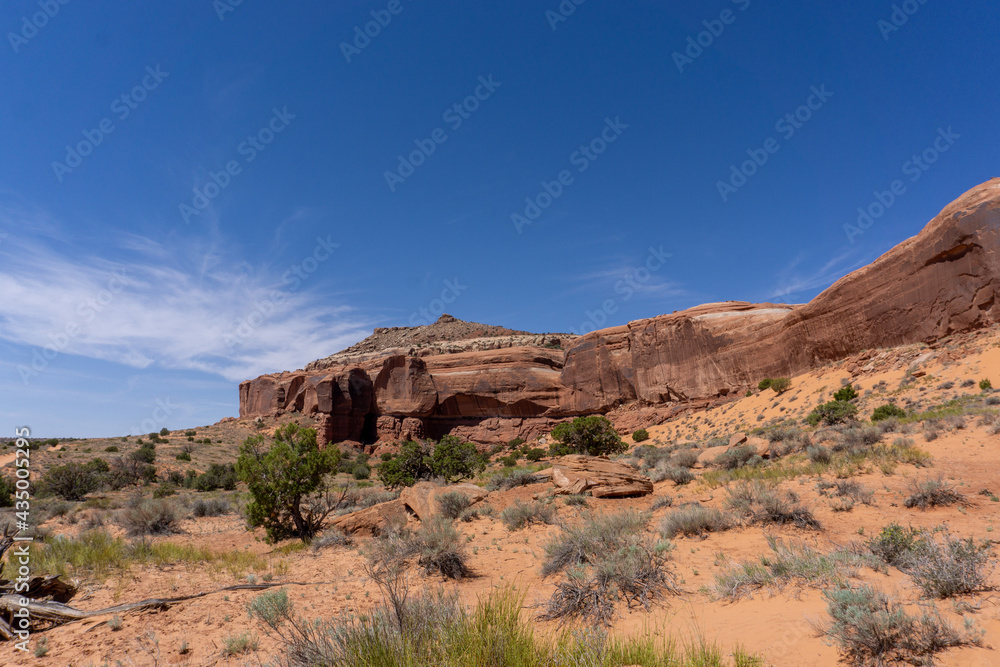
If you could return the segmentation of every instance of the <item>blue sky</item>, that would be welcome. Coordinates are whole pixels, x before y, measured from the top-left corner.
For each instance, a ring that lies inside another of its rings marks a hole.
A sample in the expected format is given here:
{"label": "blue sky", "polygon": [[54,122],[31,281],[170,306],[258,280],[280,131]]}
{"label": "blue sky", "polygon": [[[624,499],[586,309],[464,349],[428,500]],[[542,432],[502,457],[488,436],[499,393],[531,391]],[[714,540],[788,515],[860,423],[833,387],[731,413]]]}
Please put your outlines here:
{"label": "blue sky", "polygon": [[[719,0],[688,6],[658,2],[417,2],[409,0],[270,3],[194,0],[149,4],[10,0],[0,11],[0,72],[4,86],[0,108],[0,415],[10,431],[25,424],[44,437],[113,435],[204,424],[238,413],[237,382],[265,372],[297,368],[361,339],[374,327],[415,324],[446,311],[459,318],[535,331],[581,331],[722,300],[803,302],[916,232],[947,203],[999,172],[998,8],[987,0],[817,3]],[[896,181],[898,192],[861,235],[844,231]]]}

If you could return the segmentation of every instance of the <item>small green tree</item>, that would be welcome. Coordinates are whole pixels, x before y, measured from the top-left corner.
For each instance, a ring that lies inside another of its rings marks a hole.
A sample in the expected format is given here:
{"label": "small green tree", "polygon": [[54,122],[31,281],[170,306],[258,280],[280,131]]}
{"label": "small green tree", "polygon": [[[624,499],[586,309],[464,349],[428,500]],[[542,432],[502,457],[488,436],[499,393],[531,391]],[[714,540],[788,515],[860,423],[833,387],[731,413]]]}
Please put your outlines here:
{"label": "small green tree", "polygon": [[478,451],[475,445],[470,442],[464,442],[456,436],[446,435],[435,445],[427,463],[432,473],[445,478],[448,483],[470,477],[484,469],[486,465],[486,460]]}
{"label": "small green tree", "polygon": [[992,389],[992,385],[990,379],[984,379],[979,382],[979,386],[982,391],[987,391]]}
{"label": "small green tree", "polygon": [[91,461],[86,464],[70,463],[60,466],[56,466],[47,471],[41,480],[40,485],[42,493],[50,493],[69,501],[82,501],[86,495],[101,488],[104,483],[104,476],[108,473],[109,467],[103,460],[98,458]]}
{"label": "small green tree", "polygon": [[854,388],[852,384],[847,384],[834,393],[834,401],[848,402],[858,397],[858,393]]}
{"label": "small green tree", "polygon": [[906,411],[893,404],[885,404],[876,408],[873,412],[871,419],[872,422],[880,421],[894,417],[901,418],[906,417]]}
{"label": "small green tree", "polygon": [[633,432],[632,436],[633,442],[637,443],[642,442],[649,439],[649,432],[645,429],[641,428]]}
{"label": "small green tree", "polygon": [[403,486],[410,486],[420,479],[430,477],[432,473],[427,460],[429,451],[423,444],[412,441],[407,441],[402,444],[398,453],[388,459],[381,462],[378,467],[378,477],[386,487],[393,488]]}
{"label": "small green tree", "polygon": [[773,380],[770,378],[765,378],[759,382],[758,386],[758,390],[763,391],[771,387]]}
{"label": "small green tree", "polygon": [[791,379],[782,377],[784,378],[776,378],[771,380],[770,384],[770,388],[778,394],[782,394],[791,388]]}
{"label": "small green tree", "polygon": [[558,424],[551,432],[551,436],[572,452],[594,456],[621,453],[627,450],[627,446],[618,435],[612,423],[605,416],[596,415],[584,417],[578,417],[571,422]]}
{"label": "small green tree", "polygon": [[315,429],[305,429],[296,424],[289,424],[278,429],[269,445],[262,435],[251,436],[241,445],[240,454],[235,467],[239,479],[247,484],[251,498],[246,507],[247,524],[252,527],[264,527],[269,541],[276,541],[288,537],[297,537],[307,542],[314,536],[333,507],[324,497],[327,487],[327,476],[337,468],[341,455],[339,449],[332,447],[322,449],[318,448]]}
{"label": "small green tree", "polygon": [[16,492],[16,483],[13,479],[0,475],[0,507],[14,507],[14,495]]}
{"label": "small green tree", "polygon": [[815,409],[807,416],[806,421],[813,426],[817,425],[822,421],[828,425],[832,425],[849,421],[854,419],[858,409],[854,404],[844,401],[835,400],[819,406]]}

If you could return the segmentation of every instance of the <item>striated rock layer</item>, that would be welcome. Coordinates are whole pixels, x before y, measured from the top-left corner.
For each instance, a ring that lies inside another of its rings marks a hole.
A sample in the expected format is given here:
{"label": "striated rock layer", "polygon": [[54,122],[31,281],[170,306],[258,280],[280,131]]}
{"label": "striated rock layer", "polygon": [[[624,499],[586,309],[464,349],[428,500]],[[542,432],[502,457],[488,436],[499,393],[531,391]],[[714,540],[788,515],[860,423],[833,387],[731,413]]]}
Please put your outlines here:
{"label": "striated rock layer", "polygon": [[483,443],[538,436],[569,416],[608,413],[623,430],[658,421],[679,410],[747,390],[763,377],[790,376],[867,349],[935,341],[954,333],[995,324],[1000,317],[996,296],[1000,278],[1000,178],[972,189],[941,212],[918,235],[896,246],[870,265],[853,272],[804,305],[730,302],[711,304],[597,331],[578,338],[564,334],[531,334],[459,321],[447,315],[429,327],[386,329],[348,350],[310,365],[307,370],[259,377],[240,385],[240,417],[271,415],[292,410],[319,416],[325,440],[375,441],[430,437],[451,433]]}

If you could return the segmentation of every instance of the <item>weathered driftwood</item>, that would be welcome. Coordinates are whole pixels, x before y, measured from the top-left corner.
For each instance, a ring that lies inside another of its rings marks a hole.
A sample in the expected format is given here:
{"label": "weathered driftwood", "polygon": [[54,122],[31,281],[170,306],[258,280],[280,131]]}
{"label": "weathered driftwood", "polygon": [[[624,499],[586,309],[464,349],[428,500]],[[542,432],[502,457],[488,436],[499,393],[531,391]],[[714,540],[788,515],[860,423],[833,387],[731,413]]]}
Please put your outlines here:
{"label": "weathered driftwood", "polygon": [[[154,609],[165,609],[174,604],[207,596],[219,592],[245,590],[264,590],[275,587],[294,585],[314,585],[321,582],[273,582],[262,584],[246,584],[230,586],[213,591],[208,591],[190,595],[170,598],[153,598],[96,610],[81,610],[55,600],[28,599],[26,607],[34,630],[39,623],[48,626],[60,625],[103,615],[135,612]],[[0,596],[0,638],[9,639],[13,638],[13,632],[9,624],[5,619],[11,619],[14,612],[22,608],[22,596],[15,593],[5,593]],[[57,580],[57,577],[51,577],[46,580]]]}

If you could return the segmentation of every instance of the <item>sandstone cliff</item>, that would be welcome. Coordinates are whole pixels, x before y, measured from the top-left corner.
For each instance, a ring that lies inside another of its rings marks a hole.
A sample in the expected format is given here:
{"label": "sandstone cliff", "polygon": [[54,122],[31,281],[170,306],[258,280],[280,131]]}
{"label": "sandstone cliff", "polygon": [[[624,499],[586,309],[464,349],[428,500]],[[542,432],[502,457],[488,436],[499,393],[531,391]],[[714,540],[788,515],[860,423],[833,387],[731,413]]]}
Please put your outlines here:
{"label": "sandstone cliff", "polygon": [[734,302],[711,304],[593,332],[579,338],[564,334],[532,334],[460,321],[446,316],[430,327],[385,329],[347,350],[309,365],[306,370],[259,377],[240,385],[240,415],[250,417],[294,410],[321,416],[325,439],[365,441],[441,436],[449,432],[484,443],[542,434],[558,421],[576,415],[614,412],[623,428],[662,418],[673,408],[694,405],[748,389],[763,377],[792,375],[866,349],[934,341],[953,333],[994,324],[1000,317],[996,296],[1000,274],[1000,179],[994,179],[971,190],[946,208],[916,236],[900,244],[869,265],[844,277],[809,303],[796,306]]}

